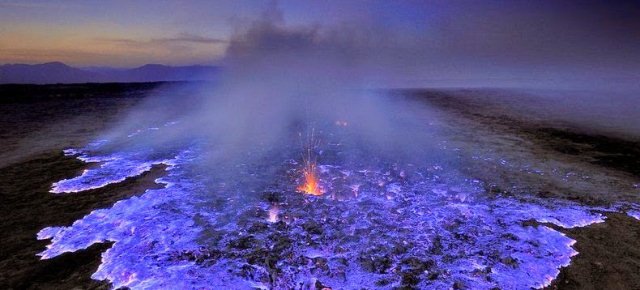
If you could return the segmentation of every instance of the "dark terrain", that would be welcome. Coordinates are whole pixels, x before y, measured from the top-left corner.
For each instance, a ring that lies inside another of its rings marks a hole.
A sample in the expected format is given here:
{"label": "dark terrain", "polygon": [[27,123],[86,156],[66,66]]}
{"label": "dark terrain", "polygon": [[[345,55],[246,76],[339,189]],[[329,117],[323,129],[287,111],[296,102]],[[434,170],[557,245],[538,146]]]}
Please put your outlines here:
{"label": "dark terrain", "polygon": [[[103,130],[127,109],[139,102],[144,95],[163,84],[159,83],[134,84],[27,85],[0,85],[0,134],[1,138],[0,191],[3,201],[0,205],[0,229],[4,234],[0,242],[0,284],[2,288],[33,289],[108,288],[105,283],[89,279],[100,263],[100,255],[110,245],[93,246],[81,253],[66,254],[59,258],[41,261],[37,255],[46,245],[47,241],[36,241],[35,236],[44,225],[67,225],[96,208],[107,207],[119,200],[140,192],[142,188],[157,186],[153,181],[162,170],[154,170],[137,179],[95,191],[96,194],[56,196],[49,192],[52,182],[71,177],[88,166],[74,158],[64,156],[61,150],[73,144],[80,145],[89,141],[97,130]],[[42,141],[44,146],[37,146],[34,142]],[[59,124],[61,128],[55,129],[54,124]]]}
{"label": "dark terrain", "polygon": [[[90,276],[100,264],[100,255],[110,244],[101,244],[76,253],[68,253],[56,258],[40,261],[36,254],[42,251],[48,242],[36,240],[36,232],[47,226],[68,225],[97,208],[105,208],[118,201],[158,185],[153,181],[165,172],[159,166],[139,177],[81,194],[54,195],[48,191],[53,182],[73,176],[91,165],[63,155],[62,149],[87,144],[99,132],[109,127],[146,96],[164,83],[140,84],[101,84],[36,86],[18,85],[0,86],[0,191],[3,200],[0,206],[0,229],[4,238],[0,240],[0,284],[3,289],[95,289],[110,288],[107,283],[91,280]],[[628,184],[640,185],[640,142],[636,137],[604,132],[570,123],[555,122],[543,115],[514,110],[500,97],[505,91],[414,90],[402,92],[438,108],[449,127],[464,126],[476,131],[481,142],[494,142],[497,149],[508,141],[522,146],[516,157],[534,155],[542,162],[559,162],[597,173],[589,180],[569,184],[555,177],[508,173],[497,167],[488,167],[480,161],[465,163],[462,171],[488,184],[487,191],[497,195],[516,195],[527,192],[543,197],[568,199],[591,205],[607,205],[618,201],[639,202],[638,191]],[[563,269],[549,289],[640,289],[640,222],[624,214],[608,213],[606,222],[582,228],[559,229],[578,242],[573,246],[580,254],[574,257],[570,266]],[[461,147],[475,136],[458,136]],[[526,101],[535,101],[525,96]]]}
{"label": "dark terrain", "polygon": [[[521,178],[511,175],[501,180],[486,176],[492,168],[468,168],[470,174],[474,174],[481,180],[491,180],[494,186],[488,190],[497,194],[518,194],[518,192],[536,192],[539,197],[558,197],[576,201],[585,204],[607,205],[622,200],[636,202],[640,199],[637,190],[640,179],[640,143],[637,137],[627,136],[587,128],[571,123],[551,122],[549,116],[527,112],[516,112],[507,105],[510,101],[495,96],[505,93],[502,91],[494,92],[488,97],[486,92],[454,91],[456,90],[424,91],[420,90],[410,93],[414,97],[422,99],[459,117],[458,120],[468,120],[477,125],[531,141],[534,145],[534,151],[545,159],[557,159],[576,164],[582,167],[591,166],[611,178],[604,188],[613,192],[594,190],[588,191],[547,180],[526,180],[521,184],[513,185],[513,180],[522,181],[530,176]],[[617,213],[607,213],[606,222],[581,228],[565,229],[554,227],[578,242],[573,247],[580,253],[573,258],[570,266],[561,269],[561,273],[548,288],[553,289],[640,289],[640,222],[632,217]],[[631,180],[635,189],[617,188],[617,180]]]}

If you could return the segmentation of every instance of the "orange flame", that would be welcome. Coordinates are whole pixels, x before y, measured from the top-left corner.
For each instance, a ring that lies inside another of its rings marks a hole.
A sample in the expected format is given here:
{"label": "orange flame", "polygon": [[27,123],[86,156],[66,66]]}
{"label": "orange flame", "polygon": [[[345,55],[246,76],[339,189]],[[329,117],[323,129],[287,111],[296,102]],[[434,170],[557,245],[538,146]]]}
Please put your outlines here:
{"label": "orange flame", "polygon": [[318,196],[324,194],[319,184],[319,180],[316,175],[315,164],[309,163],[304,170],[304,184],[300,185],[297,190],[304,193]]}
{"label": "orange flame", "polygon": [[316,170],[315,154],[314,150],[318,147],[318,142],[315,138],[315,130],[312,128],[310,135],[307,135],[307,141],[304,147],[305,147],[306,155],[303,155],[303,162],[305,166],[303,170],[304,178],[304,183],[296,188],[297,190],[304,193],[318,196],[324,193],[319,183],[319,178],[317,177]]}

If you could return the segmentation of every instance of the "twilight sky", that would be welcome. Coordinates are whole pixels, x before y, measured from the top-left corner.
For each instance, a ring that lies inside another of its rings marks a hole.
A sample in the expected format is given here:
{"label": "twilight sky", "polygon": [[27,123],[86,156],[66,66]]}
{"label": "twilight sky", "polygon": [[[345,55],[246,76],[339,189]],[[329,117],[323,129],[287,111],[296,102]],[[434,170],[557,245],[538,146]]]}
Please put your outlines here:
{"label": "twilight sky", "polygon": [[[529,77],[554,75],[575,76],[639,77],[640,63],[640,1],[355,1],[294,1],[277,2],[282,25],[291,28],[303,27],[329,30],[336,35],[348,30],[344,37],[373,36],[377,40],[367,42],[370,55],[379,56],[393,66],[419,71],[430,68],[425,77],[456,78],[487,73],[489,77]],[[150,63],[177,65],[219,63],[234,33],[273,10],[274,2],[245,0],[215,1],[14,1],[0,0],[0,63],[38,63],[50,61],[60,61],[77,66],[103,66],[130,67]]]}

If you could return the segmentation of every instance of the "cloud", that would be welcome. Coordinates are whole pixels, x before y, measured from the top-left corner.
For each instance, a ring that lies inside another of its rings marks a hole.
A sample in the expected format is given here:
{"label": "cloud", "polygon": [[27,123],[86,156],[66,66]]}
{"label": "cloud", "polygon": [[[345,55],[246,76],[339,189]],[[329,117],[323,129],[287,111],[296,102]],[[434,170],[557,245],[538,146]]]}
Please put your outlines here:
{"label": "cloud", "polygon": [[8,8],[27,9],[35,9],[50,8],[52,5],[48,3],[34,3],[14,2],[0,2],[0,7]]}
{"label": "cloud", "polygon": [[131,46],[163,45],[174,44],[225,44],[229,42],[225,39],[208,37],[187,33],[181,33],[174,37],[162,38],[153,38],[146,40],[140,40],[124,38],[101,38],[97,40],[121,44]]}
{"label": "cloud", "polygon": [[209,37],[186,33],[183,33],[170,37],[139,39],[127,38],[94,38],[93,44],[99,51],[108,51],[119,56],[122,59],[126,59],[128,63],[136,65],[148,63],[181,64],[190,63],[208,63],[219,58],[224,54],[228,41],[224,39]]}
{"label": "cloud", "polygon": [[108,61],[112,60],[115,56],[114,54],[68,49],[0,49],[0,63],[38,63],[54,61],[59,61],[72,64],[81,63],[99,60]]}

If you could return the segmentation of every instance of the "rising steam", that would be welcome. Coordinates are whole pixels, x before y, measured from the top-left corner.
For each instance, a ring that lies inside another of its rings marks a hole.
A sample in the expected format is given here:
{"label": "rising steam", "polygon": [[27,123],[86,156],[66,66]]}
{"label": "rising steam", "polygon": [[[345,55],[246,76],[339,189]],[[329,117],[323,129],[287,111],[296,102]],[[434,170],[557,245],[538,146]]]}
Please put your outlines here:
{"label": "rising steam", "polygon": [[[422,105],[412,104],[398,96],[391,95],[377,89],[386,86],[379,81],[384,71],[373,69],[380,62],[371,51],[380,35],[374,38],[359,30],[339,31],[333,28],[305,27],[287,27],[277,9],[269,10],[260,20],[237,29],[230,41],[225,58],[223,71],[216,83],[182,85],[161,91],[161,97],[150,98],[146,105],[132,114],[128,124],[178,122],[170,131],[136,146],[163,146],[191,140],[204,140],[207,167],[232,167],[236,164],[255,161],[288,151],[296,158],[303,154],[314,155],[322,153],[322,146],[307,153],[304,148],[310,144],[296,145],[313,130],[322,145],[338,144],[344,150],[353,150],[352,154],[343,154],[345,163],[354,158],[361,158],[372,152],[394,159],[411,158],[418,161],[428,158],[429,147],[434,145],[432,129],[428,126],[428,110]],[[126,139],[124,132],[130,132],[132,128],[119,128],[109,134],[109,140],[116,136]]]}

